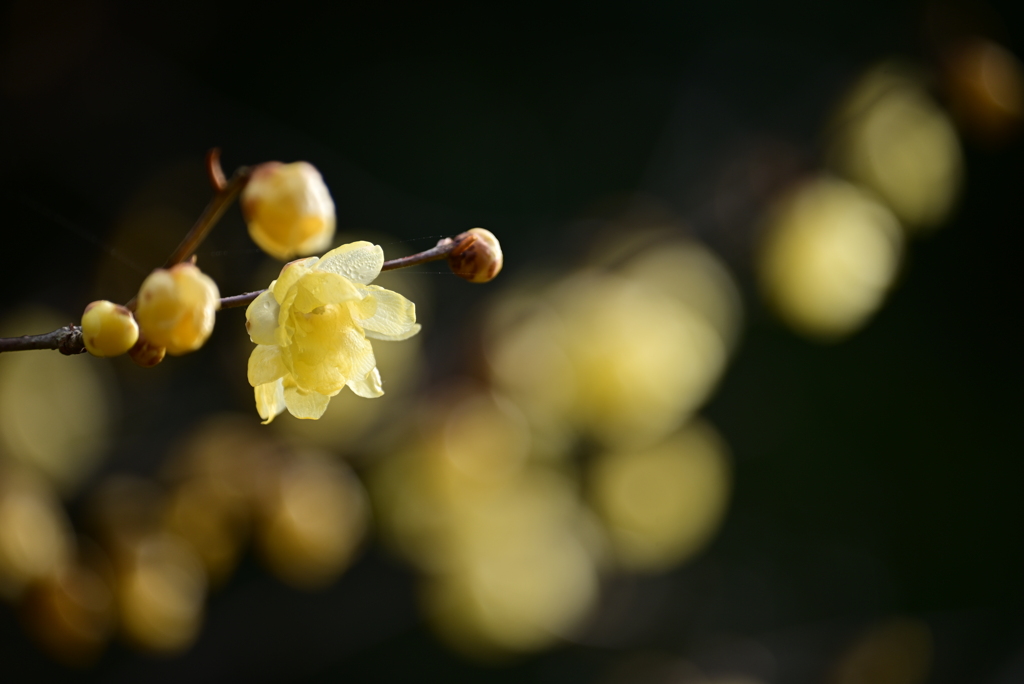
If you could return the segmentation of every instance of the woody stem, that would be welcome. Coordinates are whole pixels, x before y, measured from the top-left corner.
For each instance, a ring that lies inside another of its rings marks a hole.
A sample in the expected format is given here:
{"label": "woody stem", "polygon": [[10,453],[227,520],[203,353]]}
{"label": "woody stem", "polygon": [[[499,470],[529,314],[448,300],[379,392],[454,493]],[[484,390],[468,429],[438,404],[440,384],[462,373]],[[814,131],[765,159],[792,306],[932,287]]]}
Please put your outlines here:
{"label": "woody stem", "polygon": [[[229,180],[222,182],[223,176],[219,163],[219,151],[213,149],[208,157],[208,172],[217,191],[187,235],[165,262],[164,268],[169,268],[190,258],[209,234],[231,204],[245,187],[251,176],[253,170],[249,167],[242,167],[236,170]],[[125,306],[133,312],[137,304],[137,298],[133,297]]]}

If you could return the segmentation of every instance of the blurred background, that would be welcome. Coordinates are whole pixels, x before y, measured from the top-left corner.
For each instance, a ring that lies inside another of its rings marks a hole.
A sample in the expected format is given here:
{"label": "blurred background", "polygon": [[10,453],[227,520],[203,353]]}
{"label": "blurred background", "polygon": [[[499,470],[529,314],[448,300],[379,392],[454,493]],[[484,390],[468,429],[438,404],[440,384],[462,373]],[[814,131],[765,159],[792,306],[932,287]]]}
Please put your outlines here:
{"label": "blurred background", "polygon": [[[322,420],[259,422],[244,371],[251,348],[241,310],[222,311],[206,348],[146,370],[119,359],[26,352],[0,356],[0,679],[7,681],[367,681],[733,683],[1010,683],[1024,680],[1024,588],[1020,334],[1021,118],[1024,111],[1020,9],[1015,3],[635,3],[577,7],[256,6],[226,2],[127,3],[9,2],[0,25],[0,188],[6,221],[0,335],[38,334],[78,320],[86,303],[101,298],[125,302],[173,249],[211,197],[203,155],[219,145],[226,170],[270,160],[312,162],[322,173],[338,209],[338,244],[364,238],[380,244],[391,259],[478,225],[495,232],[505,251],[505,271],[490,285],[466,284],[438,263],[384,275],[377,282],[416,301],[423,332],[408,342],[374,342],[386,396],[373,401],[340,394]],[[197,254],[225,296],[267,286],[281,267],[252,244],[235,207]]]}

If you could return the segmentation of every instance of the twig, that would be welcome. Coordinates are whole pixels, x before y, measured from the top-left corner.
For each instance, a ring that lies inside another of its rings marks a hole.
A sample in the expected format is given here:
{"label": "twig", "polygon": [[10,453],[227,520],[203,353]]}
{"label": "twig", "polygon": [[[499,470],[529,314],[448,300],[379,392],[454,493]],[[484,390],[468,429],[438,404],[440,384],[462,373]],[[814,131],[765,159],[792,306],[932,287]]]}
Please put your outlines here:
{"label": "twig", "polygon": [[435,247],[425,251],[405,257],[402,257],[384,262],[381,270],[386,271],[399,269],[446,258],[454,250],[465,242],[465,240],[456,241],[451,238],[444,238],[439,241]]}
{"label": "twig", "polygon": [[[235,171],[230,180],[224,181],[224,175],[219,162],[219,150],[215,148],[208,153],[207,162],[208,175],[217,191],[192,228],[179,245],[165,262],[164,268],[169,268],[190,258],[208,235],[231,204],[249,181],[252,171],[251,167],[241,167]],[[134,311],[138,300],[134,297],[125,305],[129,310]]]}
{"label": "twig", "polygon": [[0,338],[0,352],[47,349],[52,350],[58,350],[65,355],[74,355],[86,352],[80,326],[70,324],[49,333],[9,338]]}
{"label": "twig", "polygon": [[[457,240],[450,238],[444,238],[433,248],[419,253],[386,261],[382,265],[381,271],[395,270],[446,258],[451,253],[467,247],[476,239],[472,234],[467,237]],[[223,309],[247,306],[266,290],[264,289],[223,298],[220,301],[220,308]]]}

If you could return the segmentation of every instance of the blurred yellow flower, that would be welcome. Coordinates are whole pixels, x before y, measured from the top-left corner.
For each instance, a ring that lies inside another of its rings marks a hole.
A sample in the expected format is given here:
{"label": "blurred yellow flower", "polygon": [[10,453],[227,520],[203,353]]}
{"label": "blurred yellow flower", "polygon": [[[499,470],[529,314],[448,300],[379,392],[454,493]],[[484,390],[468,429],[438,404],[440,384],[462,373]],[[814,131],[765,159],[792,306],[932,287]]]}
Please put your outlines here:
{"label": "blurred yellow flower", "polygon": [[331,397],[337,395],[345,385],[362,398],[382,396],[381,380],[369,339],[402,340],[415,335],[421,327],[416,323],[415,305],[397,293],[369,284],[377,277],[383,264],[383,253],[380,247],[367,242],[356,242],[333,249],[322,258],[312,257],[285,264],[277,280],[247,308],[247,330],[256,346],[248,362],[248,380],[255,389],[257,409],[266,424],[286,409],[297,418],[317,419],[324,413]]}

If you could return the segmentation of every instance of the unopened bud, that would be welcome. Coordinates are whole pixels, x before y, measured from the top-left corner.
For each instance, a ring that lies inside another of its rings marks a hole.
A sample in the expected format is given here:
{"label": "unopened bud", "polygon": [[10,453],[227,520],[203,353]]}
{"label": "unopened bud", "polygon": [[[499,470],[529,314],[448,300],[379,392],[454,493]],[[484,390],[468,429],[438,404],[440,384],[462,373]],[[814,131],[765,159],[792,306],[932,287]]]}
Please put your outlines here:
{"label": "unopened bud", "polygon": [[311,164],[304,162],[285,164],[278,162],[266,162],[256,168],[241,195],[240,204],[251,237],[258,246],[273,257],[284,260],[300,255],[323,252],[330,244],[335,230],[335,206],[319,172]]}
{"label": "unopened bud", "polygon": [[215,313],[220,303],[219,291],[213,280],[201,272],[194,264],[185,262],[168,269],[156,269],[144,281],[139,293],[136,315],[141,332],[151,346],[164,347],[170,355],[179,355],[196,350],[203,345],[211,333],[215,323]]}
{"label": "unopened bud", "polygon": [[499,240],[489,231],[482,228],[474,228],[453,238],[458,244],[448,257],[448,262],[452,271],[460,277],[474,283],[484,283],[490,281],[501,271],[503,264],[503,256]]}
{"label": "unopened bud", "polygon": [[138,340],[128,353],[131,359],[138,365],[145,368],[151,367],[160,363],[164,358],[166,354],[166,348],[151,344],[144,336],[140,335]]}
{"label": "unopened bud", "polygon": [[87,350],[93,355],[99,357],[109,357],[118,356],[125,353],[135,345],[139,335],[138,325],[128,309],[109,301],[101,300],[92,302],[86,307],[82,317],[82,336]]}

